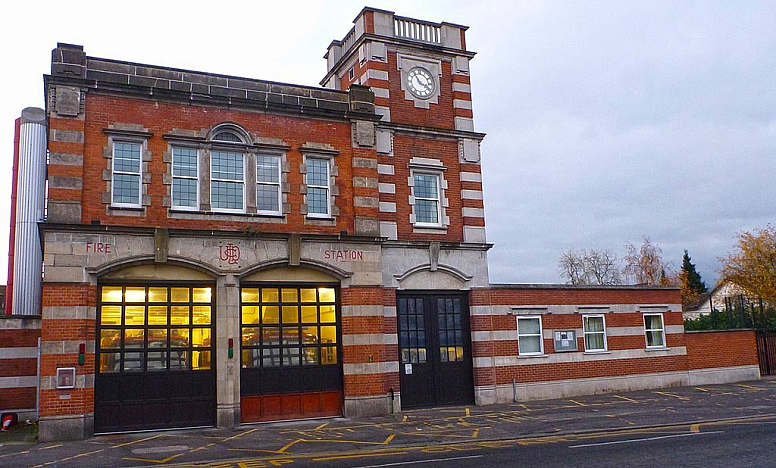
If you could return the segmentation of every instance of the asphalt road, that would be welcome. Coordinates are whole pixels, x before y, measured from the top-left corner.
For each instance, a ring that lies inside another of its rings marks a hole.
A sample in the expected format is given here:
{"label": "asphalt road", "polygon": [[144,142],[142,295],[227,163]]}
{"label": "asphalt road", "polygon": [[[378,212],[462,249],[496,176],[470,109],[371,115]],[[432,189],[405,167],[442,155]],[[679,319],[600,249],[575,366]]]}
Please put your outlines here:
{"label": "asphalt road", "polygon": [[484,445],[465,444],[411,448],[382,455],[375,453],[364,456],[330,454],[314,458],[298,459],[294,461],[294,467],[345,468],[374,468],[410,466],[438,466],[448,468],[516,467],[621,468],[688,467],[709,468],[764,468],[776,466],[776,416],[764,418],[721,422],[695,426],[680,426],[628,431],[593,433],[579,436],[538,438],[530,440],[503,440]]}
{"label": "asphalt road", "polygon": [[776,467],[776,379],[770,378],[755,382],[650,390],[475,407],[456,407],[409,411],[383,417],[353,420],[343,418],[242,426],[234,429],[208,428],[100,436],[81,441],[33,444],[13,442],[0,433],[0,467],[39,468],[143,467],[260,468],[279,466],[324,467],[458,466],[583,467],[695,466],[704,467]]}

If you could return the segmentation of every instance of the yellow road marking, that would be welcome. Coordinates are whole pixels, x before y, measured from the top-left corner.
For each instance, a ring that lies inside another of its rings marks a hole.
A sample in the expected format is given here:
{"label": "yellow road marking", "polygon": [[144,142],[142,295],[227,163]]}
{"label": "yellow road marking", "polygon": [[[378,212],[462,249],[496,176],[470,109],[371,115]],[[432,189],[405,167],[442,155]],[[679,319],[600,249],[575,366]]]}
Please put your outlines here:
{"label": "yellow road marking", "polygon": [[470,417],[471,413],[470,415],[470,410],[467,406],[465,409],[465,417]]}
{"label": "yellow road marking", "polygon": [[639,403],[639,401],[623,396],[619,395],[614,395],[614,397],[627,401],[633,403]]}
{"label": "yellow road marking", "polygon": [[161,464],[166,463],[174,459],[183,455],[184,454],[176,454],[161,460],[138,458],[126,457],[122,459],[126,460],[130,460],[143,462],[148,463],[156,463]]}
{"label": "yellow road marking", "polygon": [[326,422],[328,423],[324,423],[315,428],[314,430],[320,430],[329,425],[330,423]]}
{"label": "yellow road marking", "polygon": [[406,422],[408,420],[408,416],[406,415],[405,415],[402,420],[402,422]]}
{"label": "yellow road marking", "polygon": [[279,450],[278,449],[278,453],[283,453],[288,449],[294,445],[298,443],[303,441],[303,439],[297,439],[287,444]]}
{"label": "yellow road marking", "polygon": [[474,430],[471,437],[473,438],[477,438],[479,434],[479,428],[478,428]]}
{"label": "yellow road marking", "polygon": [[141,439],[140,439],[133,441],[111,446],[110,448],[118,448],[130,445],[155,439],[163,436],[161,434]]}
{"label": "yellow road marking", "polygon": [[695,387],[695,389],[703,392],[709,392],[709,390],[701,387]]}
{"label": "yellow road marking", "polygon": [[313,461],[325,461],[330,460],[349,459],[367,457],[373,457],[389,455],[394,455],[407,454],[409,451],[404,450],[400,451],[391,451],[389,452],[383,451],[375,453],[353,454],[347,454],[327,456],[325,457],[312,458]]}
{"label": "yellow road marking", "polygon": [[56,444],[58,445],[53,445],[45,447],[40,448],[40,450],[46,450],[54,448],[62,447],[65,444]]}
{"label": "yellow road marking", "polygon": [[26,451],[18,452],[6,454],[4,455],[0,455],[0,458],[15,456],[23,454],[28,454],[31,452],[28,450]]}
{"label": "yellow road marking", "polygon": [[249,430],[239,434],[223,439],[222,442],[224,442],[239,438],[245,435],[249,434],[258,430],[258,428],[254,428],[254,429]]}
{"label": "yellow road marking", "polygon": [[691,399],[689,398],[674,394],[665,392],[661,392],[657,391],[658,392],[653,392],[655,393],[671,397],[686,401],[688,401]]}
{"label": "yellow road marking", "polygon": [[744,384],[737,384],[737,386],[743,387],[745,388],[752,389],[760,391],[765,390],[760,387],[752,386]]}
{"label": "yellow road marking", "polygon": [[690,428],[691,432],[695,433],[699,433],[700,431],[700,424],[694,424],[690,426]]}
{"label": "yellow road marking", "polygon": [[582,407],[589,406],[585,404],[575,400],[568,400],[580,406],[584,406]]}

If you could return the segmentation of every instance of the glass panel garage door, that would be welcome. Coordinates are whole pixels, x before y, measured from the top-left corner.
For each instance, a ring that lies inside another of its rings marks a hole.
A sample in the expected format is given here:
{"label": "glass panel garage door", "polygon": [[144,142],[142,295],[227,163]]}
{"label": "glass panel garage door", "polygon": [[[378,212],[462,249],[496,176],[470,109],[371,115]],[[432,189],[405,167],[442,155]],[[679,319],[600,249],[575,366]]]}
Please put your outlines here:
{"label": "glass panel garage door", "polygon": [[280,285],[243,285],[241,292],[241,405],[243,422],[330,416],[342,415],[342,375],[338,297],[338,288],[332,286],[284,284]]}
{"label": "glass panel garage door", "polygon": [[95,386],[95,432],[105,432],[213,425],[215,417],[214,324],[214,301],[212,285],[104,285],[100,287],[97,323],[97,364]]}

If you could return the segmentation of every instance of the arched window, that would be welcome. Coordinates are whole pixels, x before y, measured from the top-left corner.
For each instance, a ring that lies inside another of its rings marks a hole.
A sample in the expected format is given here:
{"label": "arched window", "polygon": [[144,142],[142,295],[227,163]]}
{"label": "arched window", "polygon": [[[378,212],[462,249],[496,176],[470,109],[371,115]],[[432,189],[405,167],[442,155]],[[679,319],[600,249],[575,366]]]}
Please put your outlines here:
{"label": "arched window", "polygon": [[245,150],[231,147],[234,144],[247,144],[247,136],[243,130],[231,125],[224,125],[213,130],[210,140],[213,145],[210,154],[210,178],[211,182],[210,193],[210,200],[213,211],[230,212],[245,212],[246,207],[245,198],[245,165],[246,155]]}

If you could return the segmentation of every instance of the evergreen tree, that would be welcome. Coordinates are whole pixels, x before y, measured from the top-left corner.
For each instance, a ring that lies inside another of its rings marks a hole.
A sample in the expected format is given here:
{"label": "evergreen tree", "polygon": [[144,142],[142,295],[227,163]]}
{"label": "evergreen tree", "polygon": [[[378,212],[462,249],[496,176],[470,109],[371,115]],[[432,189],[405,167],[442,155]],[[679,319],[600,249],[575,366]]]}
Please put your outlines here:
{"label": "evergreen tree", "polygon": [[708,288],[697,271],[695,266],[692,262],[687,250],[685,250],[683,257],[681,270],[680,274],[682,291],[682,300],[684,308],[691,308],[696,306],[702,295],[708,293]]}

